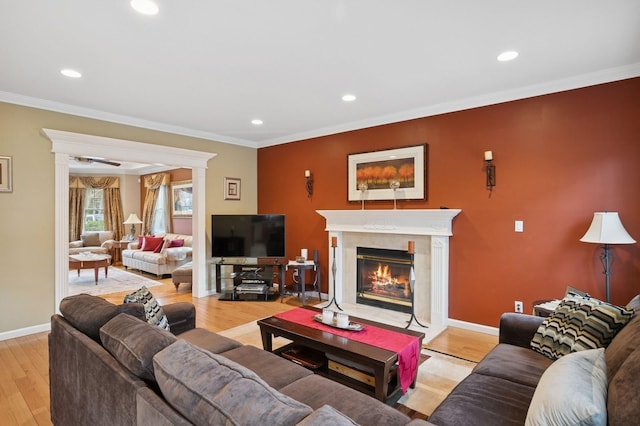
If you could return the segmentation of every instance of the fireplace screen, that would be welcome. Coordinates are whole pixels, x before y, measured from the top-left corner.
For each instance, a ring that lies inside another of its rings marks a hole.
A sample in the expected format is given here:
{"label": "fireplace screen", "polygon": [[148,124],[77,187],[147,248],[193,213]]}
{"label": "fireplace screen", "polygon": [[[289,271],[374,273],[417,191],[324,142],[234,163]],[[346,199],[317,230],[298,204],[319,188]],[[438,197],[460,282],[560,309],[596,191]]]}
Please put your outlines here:
{"label": "fireplace screen", "polygon": [[387,309],[411,313],[411,299],[409,278],[411,263],[410,256],[407,251],[357,247],[357,289],[356,302]]}

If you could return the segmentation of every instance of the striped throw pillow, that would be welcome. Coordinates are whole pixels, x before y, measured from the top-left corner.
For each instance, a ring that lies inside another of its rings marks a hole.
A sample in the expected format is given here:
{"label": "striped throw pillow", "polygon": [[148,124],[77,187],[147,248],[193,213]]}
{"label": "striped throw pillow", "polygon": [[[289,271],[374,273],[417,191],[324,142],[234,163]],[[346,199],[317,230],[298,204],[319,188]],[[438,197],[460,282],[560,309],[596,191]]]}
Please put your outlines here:
{"label": "striped throw pillow", "polygon": [[142,286],[141,288],[132,293],[125,296],[123,302],[124,303],[141,303],[143,304],[146,317],[148,323],[155,325],[170,332],[170,328],[168,320],[163,310],[146,286]]}
{"label": "striped throw pillow", "polygon": [[557,359],[570,353],[588,349],[606,348],[619,330],[635,315],[633,310],[603,302],[593,298],[565,297],[556,309],[538,328],[531,342],[531,348],[552,359]]}

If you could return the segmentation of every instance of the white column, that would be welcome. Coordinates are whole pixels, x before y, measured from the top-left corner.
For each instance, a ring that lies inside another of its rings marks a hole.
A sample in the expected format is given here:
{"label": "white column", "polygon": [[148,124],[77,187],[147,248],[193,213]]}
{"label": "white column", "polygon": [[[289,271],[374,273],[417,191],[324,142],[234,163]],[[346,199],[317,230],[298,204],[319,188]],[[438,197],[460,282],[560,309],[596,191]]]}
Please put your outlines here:
{"label": "white column", "polygon": [[59,313],[59,309],[60,301],[68,295],[68,281],[69,275],[68,271],[69,227],[69,156],[66,154],[55,153],[55,175],[54,179],[55,189],[55,243],[54,257],[55,265],[61,266],[55,268],[55,276],[54,311]]}
{"label": "white column", "polygon": [[431,236],[431,324],[445,327],[448,317],[448,282],[449,260],[449,237],[445,236]]}

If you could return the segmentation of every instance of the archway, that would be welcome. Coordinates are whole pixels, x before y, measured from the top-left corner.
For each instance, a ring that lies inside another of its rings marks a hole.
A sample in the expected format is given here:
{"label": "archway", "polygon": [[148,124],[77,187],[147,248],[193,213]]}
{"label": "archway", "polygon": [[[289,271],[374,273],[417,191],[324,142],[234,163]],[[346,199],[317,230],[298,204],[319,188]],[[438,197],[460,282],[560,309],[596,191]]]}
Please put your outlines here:
{"label": "archway", "polygon": [[68,210],[69,198],[68,186],[69,176],[69,158],[77,156],[91,156],[161,164],[178,167],[192,168],[193,200],[192,233],[193,239],[193,277],[192,290],[194,297],[204,297],[216,292],[207,288],[205,236],[205,172],[208,160],[217,155],[212,153],[103,137],[48,129],[41,130],[52,141],[52,150],[55,154],[55,307],[57,312],[60,301],[68,294],[68,226],[69,214]]}

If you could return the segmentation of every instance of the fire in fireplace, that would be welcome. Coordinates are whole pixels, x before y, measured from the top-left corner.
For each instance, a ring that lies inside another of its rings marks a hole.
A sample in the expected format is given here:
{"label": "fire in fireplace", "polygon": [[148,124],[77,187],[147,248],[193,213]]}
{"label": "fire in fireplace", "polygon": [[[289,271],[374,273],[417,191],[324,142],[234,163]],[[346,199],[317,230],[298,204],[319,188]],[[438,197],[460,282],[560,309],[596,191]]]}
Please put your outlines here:
{"label": "fire in fireplace", "polygon": [[368,305],[396,311],[411,313],[411,297],[409,279],[411,259],[407,251],[361,247],[357,247],[357,287],[356,302]]}

